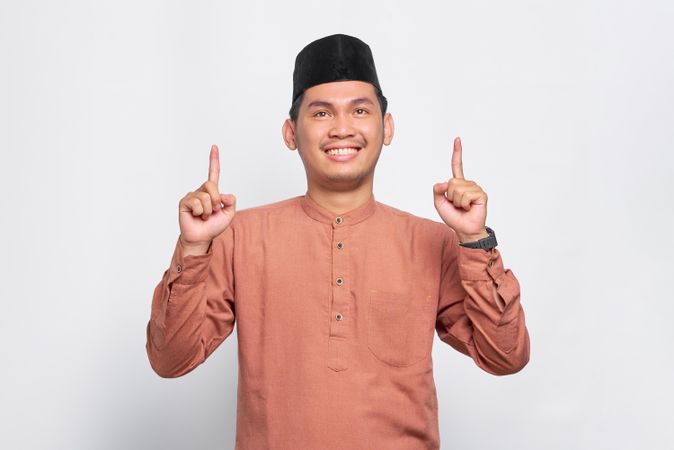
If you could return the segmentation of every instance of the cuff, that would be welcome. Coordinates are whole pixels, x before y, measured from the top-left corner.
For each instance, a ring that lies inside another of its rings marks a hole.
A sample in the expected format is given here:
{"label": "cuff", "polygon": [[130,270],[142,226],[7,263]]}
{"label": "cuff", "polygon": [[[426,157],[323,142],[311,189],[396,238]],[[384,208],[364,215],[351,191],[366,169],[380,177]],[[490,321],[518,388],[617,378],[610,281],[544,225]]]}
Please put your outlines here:
{"label": "cuff", "polygon": [[212,250],[213,244],[212,242],[206,254],[202,255],[191,255],[185,256],[183,253],[183,248],[179,237],[178,237],[169,269],[169,275],[168,282],[179,284],[195,284],[204,281],[208,275],[208,268],[210,260],[212,256]]}
{"label": "cuff", "polygon": [[461,246],[457,244],[458,252],[459,273],[462,280],[494,280],[498,285],[505,273],[502,259],[499,250],[495,247],[488,251],[480,248],[474,249]]}

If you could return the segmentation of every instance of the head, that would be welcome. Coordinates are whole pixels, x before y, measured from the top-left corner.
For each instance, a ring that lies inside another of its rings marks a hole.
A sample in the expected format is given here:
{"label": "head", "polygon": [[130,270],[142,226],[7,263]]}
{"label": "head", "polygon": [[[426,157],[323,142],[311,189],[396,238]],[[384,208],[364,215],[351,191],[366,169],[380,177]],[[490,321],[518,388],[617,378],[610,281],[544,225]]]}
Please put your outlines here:
{"label": "head", "polygon": [[[286,146],[291,150],[298,150],[306,171],[308,183],[319,184],[323,189],[344,191],[354,189],[365,183],[372,184],[375,167],[380,155],[383,145],[389,145],[392,140],[394,132],[394,125],[392,115],[386,111],[387,103],[380,90],[370,83],[356,80],[343,80],[318,84],[307,89],[296,100],[290,110],[290,117],[284,121],[282,132]],[[357,156],[347,161],[336,161],[327,156],[327,149],[357,146],[358,150]]]}
{"label": "head", "polygon": [[[315,40],[303,48],[297,55],[293,75],[293,99],[288,119],[284,122],[282,132],[285,143],[290,150],[298,150],[304,165],[309,185],[318,183],[325,190],[351,190],[372,182],[375,168],[383,145],[389,145],[393,136],[393,119],[387,110],[387,101],[381,90],[371,50],[366,43],[355,37],[342,34],[335,34]],[[355,157],[344,160],[329,157],[327,151],[333,148],[341,148],[354,147],[358,150]]]}

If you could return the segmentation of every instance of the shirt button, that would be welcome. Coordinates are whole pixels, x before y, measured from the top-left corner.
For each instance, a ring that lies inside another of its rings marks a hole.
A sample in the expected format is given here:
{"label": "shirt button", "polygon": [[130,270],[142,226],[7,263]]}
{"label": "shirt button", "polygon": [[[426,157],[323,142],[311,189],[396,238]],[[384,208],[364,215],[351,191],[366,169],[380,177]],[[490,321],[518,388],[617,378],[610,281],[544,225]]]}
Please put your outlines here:
{"label": "shirt button", "polygon": [[341,242],[339,242],[338,244],[337,242],[337,247],[338,249],[342,249],[344,246],[345,245]]}
{"label": "shirt button", "polygon": [[336,279],[336,284],[340,286],[343,284],[343,279],[340,277]]}
{"label": "shirt button", "polygon": [[492,267],[492,266],[494,262],[493,260],[489,260],[488,265],[488,267]]}
{"label": "shirt button", "polygon": [[335,221],[337,224],[341,224],[343,220],[341,217],[337,217],[335,220]]}
{"label": "shirt button", "polygon": [[183,271],[182,270],[182,268],[180,264],[179,263],[176,267],[176,271],[179,272]]}
{"label": "shirt button", "polygon": [[343,318],[342,314],[341,313],[337,313],[335,317],[337,321],[341,321]]}

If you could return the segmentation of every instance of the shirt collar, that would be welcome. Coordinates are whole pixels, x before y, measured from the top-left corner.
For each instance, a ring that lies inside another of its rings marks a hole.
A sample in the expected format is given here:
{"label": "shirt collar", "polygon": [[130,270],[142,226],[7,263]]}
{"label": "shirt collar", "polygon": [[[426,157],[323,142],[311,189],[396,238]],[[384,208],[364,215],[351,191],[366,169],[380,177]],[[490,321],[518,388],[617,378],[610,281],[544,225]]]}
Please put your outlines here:
{"label": "shirt collar", "polygon": [[299,197],[301,205],[306,214],[317,221],[335,226],[344,226],[356,224],[366,219],[372,215],[376,208],[376,203],[373,192],[365,203],[358,207],[346,212],[339,214],[333,213],[320,205],[310,197],[308,191],[304,195]]}

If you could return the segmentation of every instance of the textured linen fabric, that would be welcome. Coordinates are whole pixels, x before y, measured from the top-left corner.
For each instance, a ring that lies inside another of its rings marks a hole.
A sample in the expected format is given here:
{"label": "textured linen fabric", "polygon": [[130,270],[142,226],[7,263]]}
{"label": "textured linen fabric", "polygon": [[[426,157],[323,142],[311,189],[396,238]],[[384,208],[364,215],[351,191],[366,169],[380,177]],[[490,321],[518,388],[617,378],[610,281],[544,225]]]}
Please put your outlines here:
{"label": "textured linen fabric", "polygon": [[[529,337],[520,300],[520,286],[511,269],[505,269],[499,251],[459,247],[456,233],[444,223],[422,218],[376,201],[373,194],[365,204],[339,215],[320,206],[307,194],[238,211],[229,227],[213,241],[206,255],[185,255],[178,239],[171,263],[154,291],[145,347],[152,369],[162,377],[180,377],[203,363],[232,332],[237,322],[239,368],[235,449],[436,449],[440,447],[436,396],[431,353],[435,332],[443,342],[473,359],[478,367],[493,375],[513,374],[529,362]],[[494,288],[504,300],[504,309],[494,296]]]}

